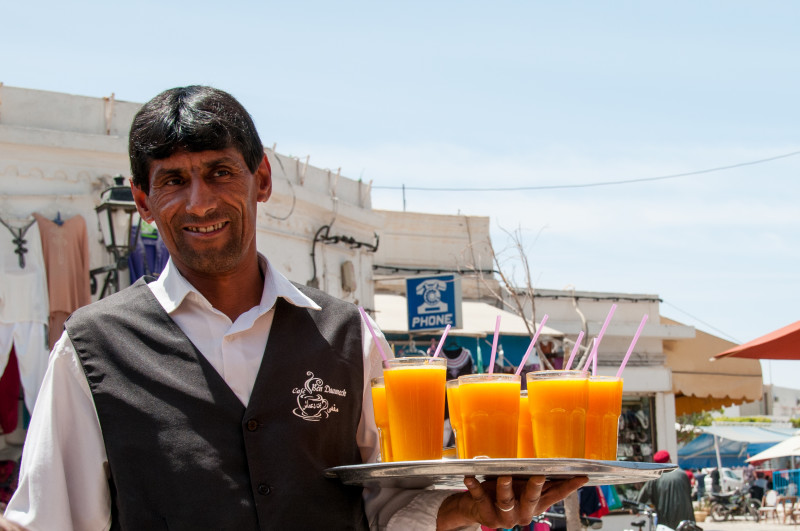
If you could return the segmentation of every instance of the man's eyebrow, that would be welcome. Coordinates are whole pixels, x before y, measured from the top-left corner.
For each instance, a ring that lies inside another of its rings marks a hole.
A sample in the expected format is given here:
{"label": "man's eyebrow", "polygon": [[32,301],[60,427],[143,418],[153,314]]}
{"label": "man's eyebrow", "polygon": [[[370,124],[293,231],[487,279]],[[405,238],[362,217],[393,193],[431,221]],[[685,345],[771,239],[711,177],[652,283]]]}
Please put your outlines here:
{"label": "man's eyebrow", "polygon": [[[202,166],[206,169],[216,167],[222,165],[234,165],[238,166],[240,165],[236,158],[227,156],[223,156],[203,163]],[[183,166],[170,168],[161,168],[156,171],[155,176],[176,176],[184,174],[185,171]]]}

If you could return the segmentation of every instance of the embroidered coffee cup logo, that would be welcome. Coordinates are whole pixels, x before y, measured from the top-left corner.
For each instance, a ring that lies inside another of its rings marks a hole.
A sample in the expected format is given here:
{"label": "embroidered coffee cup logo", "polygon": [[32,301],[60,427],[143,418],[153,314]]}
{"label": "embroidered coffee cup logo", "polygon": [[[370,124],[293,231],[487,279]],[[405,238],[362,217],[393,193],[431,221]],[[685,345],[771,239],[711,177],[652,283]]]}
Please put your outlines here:
{"label": "embroidered coffee cup logo", "polygon": [[323,393],[342,397],[346,397],[346,390],[336,389],[324,384],[323,380],[314,376],[313,372],[309,371],[305,374],[310,377],[306,380],[303,388],[294,388],[293,393],[297,395],[297,401],[298,407],[291,412],[306,421],[319,421],[324,418],[328,418],[331,413],[335,413],[339,411],[335,404],[330,403]]}

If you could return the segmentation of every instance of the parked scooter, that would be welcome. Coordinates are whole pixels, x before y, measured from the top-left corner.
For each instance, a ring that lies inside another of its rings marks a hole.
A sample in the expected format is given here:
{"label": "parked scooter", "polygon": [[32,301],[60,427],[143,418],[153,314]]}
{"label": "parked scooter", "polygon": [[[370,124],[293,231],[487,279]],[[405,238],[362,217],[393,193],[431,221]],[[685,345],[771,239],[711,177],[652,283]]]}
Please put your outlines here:
{"label": "parked scooter", "polygon": [[635,514],[639,514],[645,518],[630,523],[637,530],[629,529],[625,531],[702,531],[704,530],[693,521],[689,520],[685,520],[681,521],[675,530],[663,524],[658,524],[658,519],[656,511],[647,505],[630,500],[622,499],[623,506],[631,510]]}
{"label": "parked scooter", "polygon": [[736,516],[743,516],[747,519],[752,519],[759,522],[759,510],[761,503],[759,500],[751,498],[748,486],[743,486],[733,491],[724,493],[710,493],[711,504],[710,513],[713,520],[718,521],[725,521]]}

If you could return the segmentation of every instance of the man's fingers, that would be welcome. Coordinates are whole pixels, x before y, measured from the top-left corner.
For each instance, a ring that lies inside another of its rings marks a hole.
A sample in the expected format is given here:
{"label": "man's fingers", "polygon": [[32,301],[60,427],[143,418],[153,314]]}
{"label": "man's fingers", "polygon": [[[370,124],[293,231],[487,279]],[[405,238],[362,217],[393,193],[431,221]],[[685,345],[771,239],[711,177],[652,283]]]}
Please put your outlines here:
{"label": "man's fingers", "polygon": [[516,505],[515,497],[512,485],[512,479],[510,476],[506,477],[505,476],[497,479],[496,485],[496,503],[499,508],[504,511],[508,511]]}
{"label": "man's fingers", "polygon": [[485,502],[487,498],[485,493],[479,481],[473,476],[468,476],[464,478],[464,483],[468,491],[474,502],[480,504]]}
{"label": "man's fingers", "polygon": [[539,502],[546,478],[543,476],[531,476],[528,480],[520,497],[520,507],[519,509],[520,521],[525,522],[529,522],[538,514],[542,512],[539,508]]}

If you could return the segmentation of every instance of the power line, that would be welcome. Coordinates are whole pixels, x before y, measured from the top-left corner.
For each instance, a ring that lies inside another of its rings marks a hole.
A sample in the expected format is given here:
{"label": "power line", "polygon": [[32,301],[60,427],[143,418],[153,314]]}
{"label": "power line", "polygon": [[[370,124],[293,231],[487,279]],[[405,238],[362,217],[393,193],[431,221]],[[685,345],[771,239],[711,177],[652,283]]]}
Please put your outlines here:
{"label": "power line", "polygon": [[578,184],[548,185],[498,188],[454,188],[399,186],[386,186],[372,185],[373,189],[401,190],[431,191],[460,192],[496,192],[564,189],[584,188],[637,183],[672,179],[715,172],[764,163],[800,154],[800,150],[762,159],[695,171],[654,177]]}
{"label": "power line", "polygon": [[667,301],[662,300],[662,304],[665,304],[682,313],[707,327],[712,330],[724,336],[733,342],[740,344],[743,342],[721,330],[708,323]]}

